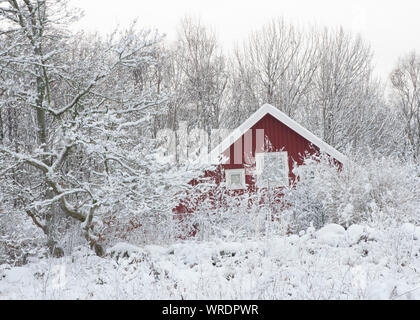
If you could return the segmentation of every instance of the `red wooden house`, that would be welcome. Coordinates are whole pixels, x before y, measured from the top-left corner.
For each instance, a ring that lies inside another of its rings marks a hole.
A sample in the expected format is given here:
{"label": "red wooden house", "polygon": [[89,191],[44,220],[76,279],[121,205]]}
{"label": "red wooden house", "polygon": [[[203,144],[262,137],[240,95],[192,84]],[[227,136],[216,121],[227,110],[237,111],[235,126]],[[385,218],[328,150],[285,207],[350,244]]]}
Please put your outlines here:
{"label": "red wooden house", "polygon": [[[217,170],[205,173],[207,177],[213,178],[217,185],[230,190],[238,190],[234,193],[254,190],[259,187],[281,187],[289,184],[295,178],[292,171],[294,164],[301,165],[307,155],[325,153],[332,157],[337,164],[341,165],[346,161],[346,157],[338,151],[320,139],[276,108],[266,103],[229,135],[210,153],[210,161],[217,166]],[[176,212],[193,212],[194,208],[181,205],[176,208]]]}

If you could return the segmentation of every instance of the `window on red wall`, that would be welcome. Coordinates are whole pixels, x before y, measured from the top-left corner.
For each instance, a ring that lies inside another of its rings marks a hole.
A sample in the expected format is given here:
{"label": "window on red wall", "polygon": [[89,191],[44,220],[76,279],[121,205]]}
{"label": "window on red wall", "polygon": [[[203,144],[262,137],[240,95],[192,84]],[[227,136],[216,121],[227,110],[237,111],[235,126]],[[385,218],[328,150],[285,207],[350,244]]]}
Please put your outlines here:
{"label": "window on red wall", "polygon": [[229,189],[234,190],[240,189],[244,189],[246,188],[245,179],[245,169],[232,169],[230,170],[225,170],[226,180],[226,184]]}
{"label": "window on red wall", "polygon": [[261,187],[272,187],[283,186],[288,185],[289,181],[289,170],[288,155],[286,151],[280,152],[274,152],[256,153],[256,169],[257,185]]}

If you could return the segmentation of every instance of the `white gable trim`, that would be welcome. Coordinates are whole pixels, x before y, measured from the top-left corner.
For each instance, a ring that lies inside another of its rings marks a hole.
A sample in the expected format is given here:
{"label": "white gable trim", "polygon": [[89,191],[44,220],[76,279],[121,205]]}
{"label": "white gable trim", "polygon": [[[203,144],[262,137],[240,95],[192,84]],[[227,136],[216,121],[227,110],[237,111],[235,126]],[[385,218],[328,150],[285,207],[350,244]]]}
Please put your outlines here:
{"label": "white gable trim", "polygon": [[328,154],[340,162],[344,164],[347,159],[344,155],[331,146],[326,143],[306,129],[290,118],[285,114],[273,106],[268,104],[265,104],[261,107],[236,129],[211,151],[210,158],[211,163],[225,163],[227,159],[221,159],[221,155],[225,151],[254,125],[267,114],[269,114],[288,127],[306,139],[314,145],[318,147],[320,151]]}

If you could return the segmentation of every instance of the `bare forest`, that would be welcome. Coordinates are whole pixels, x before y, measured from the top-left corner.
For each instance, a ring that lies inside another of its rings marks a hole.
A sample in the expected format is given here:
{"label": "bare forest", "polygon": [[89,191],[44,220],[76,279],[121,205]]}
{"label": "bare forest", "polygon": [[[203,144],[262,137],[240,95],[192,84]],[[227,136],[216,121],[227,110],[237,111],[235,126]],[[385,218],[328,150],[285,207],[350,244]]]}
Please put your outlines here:
{"label": "bare forest", "polygon": [[[268,21],[230,52],[224,51],[213,28],[187,15],[179,22],[176,39],[169,41],[159,30],[145,29],[137,22],[106,35],[70,31],[70,26],[80,17],[80,10],[71,7],[70,2],[57,0],[0,0],[0,267],[0,275],[17,267],[76,256],[85,252],[93,259],[130,259],[142,257],[142,268],[160,268],[157,256],[161,251],[146,251],[155,246],[176,252],[167,259],[186,258],[177,250],[183,245],[211,256],[214,247],[223,263],[232,263],[223,253],[234,251],[242,258],[245,249],[261,259],[255,244],[280,242],[289,250],[297,242],[301,248],[311,245],[303,237],[315,234],[323,247],[314,254],[329,258],[332,251],[326,250],[332,237],[342,246],[340,235],[360,227],[359,239],[372,239],[369,249],[380,257],[385,246],[398,272],[403,258],[407,267],[420,263],[413,252],[420,247],[420,70],[420,54],[413,51],[401,56],[386,80],[376,77],[372,60],[374,53],[367,40],[340,27],[334,28],[293,25],[281,17]],[[179,237],[187,226],[179,223],[172,210],[186,194],[205,192],[211,184],[190,185],[189,181],[210,167],[206,164],[185,160],[184,151],[194,155],[194,131],[205,131],[210,150],[223,139],[219,133],[235,129],[264,103],[273,105],[349,158],[351,162],[339,173],[330,167],[326,159],[311,159],[295,173],[303,178],[285,191],[284,200],[292,206],[286,208],[257,193],[253,196],[263,198],[250,207],[246,199],[239,198],[225,204],[215,213],[205,202],[187,224],[201,227],[192,241]],[[228,286],[226,298],[311,298],[344,298],[338,290],[325,291],[322,275],[314,275],[312,287],[300,272],[310,265],[300,265],[286,271],[299,278],[297,291],[277,288],[266,273],[263,282],[252,269],[253,290]],[[174,275],[156,282],[143,281],[141,285],[164,293],[144,298],[220,298],[223,291],[191,279],[172,291],[163,291]],[[175,158],[171,162],[157,161],[167,152],[164,132],[173,132]],[[400,295],[419,285],[411,271],[403,271],[407,278]],[[413,227],[415,245],[409,246],[400,231]],[[198,285],[195,296],[182,294],[180,288]],[[370,295],[345,289],[349,297],[365,298]],[[333,279],[347,283],[339,272],[332,267]],[[333,226],[336,238],[319,232]],[[373,284],[381,282],[376,273],[368,273]],[[269,273],[279,267],[258,265]],[[42,296],[57,299],[44,287]],[[119,297],[131,298],[128,287]],[[308,254],[313,264],[324,261]],[[235,276],[246,282],[246,271]],[[304,258],[296,251],[293,263]],[[221,277],[223,281],[230,281],[227,270]],[[292,259],[284,251],[279,259]],[[388,298],[398,295],[391,287]],[[270,222],[266,216],[280,217]],[[309,170],[312,178],[304,179]]]}

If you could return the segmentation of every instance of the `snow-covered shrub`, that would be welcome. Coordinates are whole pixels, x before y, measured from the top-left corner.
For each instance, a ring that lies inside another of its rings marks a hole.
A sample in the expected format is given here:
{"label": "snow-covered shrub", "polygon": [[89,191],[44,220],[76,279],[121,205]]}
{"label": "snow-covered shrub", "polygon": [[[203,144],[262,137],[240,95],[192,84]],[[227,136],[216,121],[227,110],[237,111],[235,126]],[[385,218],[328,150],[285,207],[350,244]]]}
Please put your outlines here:
{"label": "snow-covered shrub", "polygon": [[294,173],[298,178],[295,184],[285,190],[284,200],[287,205],[285,212],[286,219],[290,221],[295,231],[305,229],[312,224],[315,228],[319,228],[328,223],[335,223],[346,227],[355,223],[363,223],[400,224],[404,222],[418,223],[420,219],[420,181],[418,169],[416,164],[393,157],[376,157],[370,154],[352,155],[344,165],[340,168],[332,164],[327,156],[313,157],[306,159],[304,165],[294,168]]}
{"label": "snow-covered shrub", "polygon": [[263,236],[285,234],[287,231],[287,225],[281,217],[283,209],[283,204],[279,201],[281,190],[273,189],[259,189],[251,191],[246,191],[242,193],[232,192],[226,189],[223,184],[212,190],[212,197],[203,199],[195,212],[187,216],[185,223],[195,227],[194,232],[197,239],[202,240],[212,240],[216,239],[235,240],[254,238],[259,238]]}
{"label": "snow-covered shrub", "polygon": [[411,236],[420,226],[405,225],[395,228],[391,227],[381,230],[359,225],[352,225],[346,231],[339,225],[329,224],[316,231],[310,230],[299,235],[276,236],[259,239],[242,239],[238,241],[185,241],[163,246],[155,245],[136,246],[125,243],[119,243],[107,249],[107,254],[101,258],[85,246],[77,248],[69,257],[33,261],[22,267],[0,266],[0,298],[11,299],[211,299],[321,299],[325,300],[338,299],[420,299],[418,271],[420,267],[420,241]]}
{"label": "snow-covered shrub", "polygon": [[[180,238],[182,226],[173,210],[186,195],[190,198],[199,191],[208,188],[204,183],[196,186],[189,184],[192,179],[202,174],[203,168],[208,168],[204,165],[176,165],[169,163],[157,163],[151,155],[147,167],[148,172],[144,173],[148,177],[142,179],[138,178],[124,181],[124,177],[115,177],[113,184],[114,189],[107,192],[114,197],[109,197],[108,204],[101,209],[94,223],[99,236],[99,240],[105,247],[112,246],[122,241],[131,243],[136,245],[169,243]],[[120,196],[123,192],[127,193],[124,199]]]}
{"label": "snow-covered shrub", "polygon": [[17,210],[5,210],[0,208],[0,265],[7,264],[15,266],[19,266],[27,263],[29,258],[43,256],[46,252],[44,243],[46,242],[41,231],[33,225],[32,221],[29,221],[29,218]]}

